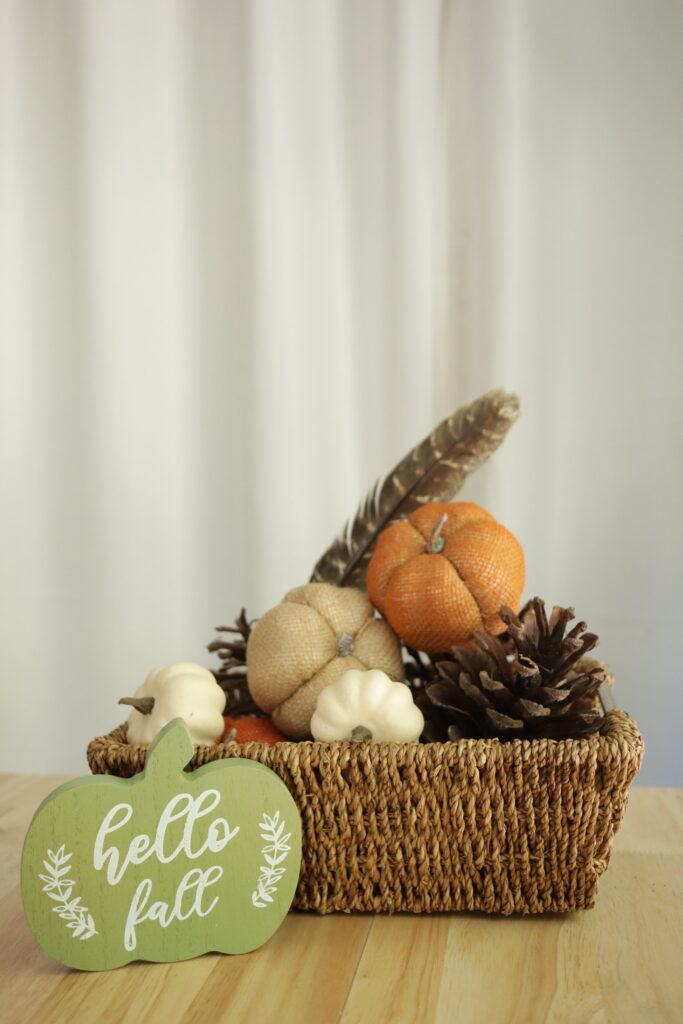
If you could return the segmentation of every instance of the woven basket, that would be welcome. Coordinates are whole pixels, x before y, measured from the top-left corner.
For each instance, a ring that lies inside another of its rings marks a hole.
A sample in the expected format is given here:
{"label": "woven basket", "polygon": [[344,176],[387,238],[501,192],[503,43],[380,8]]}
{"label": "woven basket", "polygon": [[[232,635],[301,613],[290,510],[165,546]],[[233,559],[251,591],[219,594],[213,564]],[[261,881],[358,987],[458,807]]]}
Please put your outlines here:
{"label": "woven basket", "polygon": [[[397,912],[476,911],[507,914],[569,911],[594,906],[598,879],[608,865],[613,838],[625,811],[629,787],[641,763],[643,743],[634,721],[622,710],[608,711],[601,733],[577,739],[521,741],[475,740],[429,744],[284,742],[273,745],[256,743],[197,746],[190,768],[218,759],[238,756],[256,760],[277,772],[292,794],[301,814],[303,846],[301,873],[293,908],[326,913],[341,911]],[[87,754],[92,773],[131,777],[144,767],[148,746],[127,744],[125,724],[91,742]]]}

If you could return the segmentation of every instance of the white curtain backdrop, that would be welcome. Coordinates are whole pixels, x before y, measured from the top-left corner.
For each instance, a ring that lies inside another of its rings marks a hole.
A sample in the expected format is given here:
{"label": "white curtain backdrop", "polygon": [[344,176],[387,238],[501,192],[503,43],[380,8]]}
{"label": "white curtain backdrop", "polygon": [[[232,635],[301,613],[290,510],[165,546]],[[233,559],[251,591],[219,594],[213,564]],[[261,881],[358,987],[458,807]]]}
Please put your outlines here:
{"label": "white curtain backdrop", "polygon": [[675,0],[565,3],[534,0],[143,0],[0,0],[0,435],[2,470],[0,661],[3,699],[0,770],[84,772],[87,741],[125,718],[117,704],[156,665],[185,659],[213,664],[204,646],[243,606],[257,616],[309,576],[313,564],[370,484],[449,411],[496,385],[519,392],[524,415],[488,466],[469,481],[462,496],[483,503],[519,537],[527,552],[528,592],[575,608],[603,638],[599,652],[617,673],[617,702],[634,714],[646,736],[645,783],[683,785],[680,658],[682,389],[683,139],[679,125],[683,78],[683,7]]}

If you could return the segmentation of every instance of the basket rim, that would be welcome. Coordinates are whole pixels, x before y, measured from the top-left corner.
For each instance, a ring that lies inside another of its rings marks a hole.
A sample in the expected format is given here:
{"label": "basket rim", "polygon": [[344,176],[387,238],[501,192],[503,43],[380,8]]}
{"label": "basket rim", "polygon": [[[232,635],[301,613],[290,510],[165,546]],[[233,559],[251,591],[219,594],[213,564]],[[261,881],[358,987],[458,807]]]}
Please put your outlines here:
{"label": "basket rim", "polygon": [[[267,752],[269,757],[285,760],[301,755],[315,755],[323,761],[325,753],[343,751],[346,756],[379,759],[388,755],[397,760],[435,757],[457,760],[460,755],[477,759],[490,756],[509,756],[526,760],[538,750],[570,751],[575,755],[592,756],[596,753],[639,753],[644,745],[637,725],[627,712],[621,709],[606,711],[604,724],[599,732],[574,738],[556,739],[543,738],[502,740],[498,738],[463,739],[423,743],[369,742],[361,744],[345,741],[286,740],[271,744],[256,741],[207,744],[195,744],[193,763],[242,756],[259,758]],[[127,764],[146,756],[150,744],[129,744],[126,739],[127,723],[123,722],[106,734],[90,740],[87,751],[89,763],[96,755]]]}

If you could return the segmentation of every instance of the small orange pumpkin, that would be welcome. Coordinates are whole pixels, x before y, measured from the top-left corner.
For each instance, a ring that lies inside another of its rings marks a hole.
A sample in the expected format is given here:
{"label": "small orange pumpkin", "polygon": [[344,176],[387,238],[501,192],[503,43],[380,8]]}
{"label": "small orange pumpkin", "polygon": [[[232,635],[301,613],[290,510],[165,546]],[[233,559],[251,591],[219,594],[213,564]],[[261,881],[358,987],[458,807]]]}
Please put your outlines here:
{"label": "small orange pumpkin", "polygon": [[431,654],[445,652],[454,645],[467,643],[476,629],[499,635],[506,627],[497,614],[503,604],[518,611],[525,578],[524,552],[515,537],[480,506],[467,502],[433,502],[420,507],[403,520],[391,525],[380,534],[367,571],[367,592],[372,601],[406,645]]}
{"label": "small orange pumpkin", "polygon": [[269,719],[254,715],[247,715],[239,717],[224,716],[224,730],[218,742],[228,742],[227,738],[234,728],[235,731],[234,743],[258,742],[271,744],[287,740],[285,736],[277,729]]}

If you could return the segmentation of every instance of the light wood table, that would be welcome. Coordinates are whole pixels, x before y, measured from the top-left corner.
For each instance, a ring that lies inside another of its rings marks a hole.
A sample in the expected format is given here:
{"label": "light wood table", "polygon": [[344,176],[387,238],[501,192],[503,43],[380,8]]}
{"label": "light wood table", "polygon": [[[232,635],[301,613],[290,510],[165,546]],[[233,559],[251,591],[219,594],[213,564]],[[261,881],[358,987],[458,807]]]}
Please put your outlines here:
{"label": "light wood table", "polygon": [[535,1024],[539,1022],[646,1024],[683,1021],[683,790],[633,789],[624,824],[617,837],[611,864],[601,882],[595,909],[566,915],[507,918],[470,914],[397,916],[289,914],[279,931],[260,949],[238,957],[209,955],[174,965],[138,963],[100,974],[75,972],[57,964],[36,945],[23,916],[17,878],[23,838],[38,802],[65,776],[0,776],[0,1021],[21,1024],[60,1022],[232,1022],[236,1024],[329,1024],[382,1024],[386,1022],[464,1024]]}

